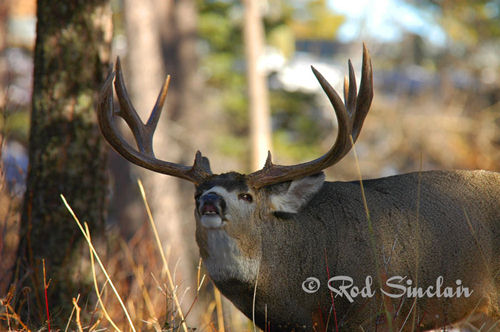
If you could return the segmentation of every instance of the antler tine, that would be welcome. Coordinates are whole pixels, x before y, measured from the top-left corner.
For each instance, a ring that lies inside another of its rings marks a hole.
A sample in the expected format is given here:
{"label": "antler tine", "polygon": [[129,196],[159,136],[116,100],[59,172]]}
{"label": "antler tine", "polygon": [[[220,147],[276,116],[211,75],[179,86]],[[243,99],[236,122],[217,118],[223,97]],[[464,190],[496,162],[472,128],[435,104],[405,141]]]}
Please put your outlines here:
{"label": "antler tine", "polygon": [[355,142],[360,133],[363,123],[369,111],[373,97],[373,76],[371,60],[370,56],[365,44],[363,42],[362,78],[361,76],[360,90],[358,95],[355,114],[353,120],[353,128],[352,133],[354,143]]}
{"label": "antler tine", "polygon": [[356,105],[357,93],[356,80],[354,71],[351,60],[348,60],[349,78],[348,88],[347,91],[347,96],[346,93],[346,88],[344,84],[344,97],[346,108],[350,117],[352,117],[355,112]]}
{"label": "antler tine", "polygon": [[348,100],[349,92],[349,79],[348,75],[345,75],[344,78],[344,83],[343,87],[344,99],[345,101]]}
{"label": "antler tine", "polygon": [[[332,148],[321,158],[325,157],[325,161],[331,165],[339,160],[349,151],[350,147],[351,123],[351,119],[348,110],[338,94],[324,77],[313,66],[312,68],[313,72],[330,101],[334,109],[337,118],[338,130],[337,138]],[[349,95],[351,94],[352,88],[349,86]]]}
{"label": "antler tine", "polygon": [[169,86],[171,77],[172,76],[168,75],[167,76],[158,96],[157,100],[148,120],[146,126],[151,132],[154,132],[158,123],[161,113],[163,109],[164,102],[165,102]]}
{"label": "antler tine", "polygon": [[366,46],[363,43],[363,53],[362,76],[359,95],[356,96],[357,89],[355,76],[351,61],[348,62],[349,70],[349,81],[345,80],[344,87],[344,91],[345,105],[337,93],[323,76],[312,66],[312,70],[317,79],[330,101],[333,107],[337,118],[338,126],[338,131],[336,140],[334,144],[328,152],[322,156],[312,161],[296,165],[286,166],[272,164],[270,153],[263,169],[248,175],[249,184],[255,188],[257,188],[298,178],[317,173],[341,160],[349,151],[359,135],[364,120],[368,112],[373,95],[372,73],[371,62]]}
{"label": "antler tine", "polygon": [[152,142],[153,132],[147,130],[130,100],[124,81],[119,57],[118,56],[115,68],[116,72],[116,78],[114,83],[116,92],[120,106],[120,108],[117,114],[124,119],[129,127],[132,131],[135,140],[140,151],[154,157]]}
{"label": "antler tine", "polygon": [[[196,154],[194,163],[192,167],[168,162],[155,158],[152,146],[153,135],[156,128],[167,93],[170,77],[168,77],[163,85],[153,110],[146,124],[142,122],[131,102],[128,96],[124,82],[120,64],[118,59],[115,67],[116,71],[115,88],[120,106],[120,110],[115,112],[113,106],[113,96],[111,86],[115,73],[110,73],[104,84],[99,97],[98,108],[98,121],[103,135],[113,148],[126,159],[135,164],[153,171],[178,177],[192,182],[198,184],[211,175],[210,167],[208,159],[202,156],[199,150]],[[124,139],[119,135],[119,131],[113,120],[115,115],[122,117],[126,122],[132,132],[139,151],[135,149]]]}

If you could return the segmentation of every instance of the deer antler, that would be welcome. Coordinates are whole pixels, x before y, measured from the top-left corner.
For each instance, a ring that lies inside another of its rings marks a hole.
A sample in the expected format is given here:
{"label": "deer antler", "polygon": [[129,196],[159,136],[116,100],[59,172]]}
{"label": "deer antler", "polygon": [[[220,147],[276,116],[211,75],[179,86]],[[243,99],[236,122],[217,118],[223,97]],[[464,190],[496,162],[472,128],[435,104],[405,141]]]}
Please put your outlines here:
{"label": "deer antler", "polygon": [[[129,161],[137,165],[151,170],[157,172],[178,177],[199,184],[212,175],[210,168],[208,159],[197,150],[194,163],[192,167],[164,161],[156,158],[153,151],[153,137],[166,97],[170,80],[170,76],[167,77],[162,87],[156,103],[146,124],[142,122],[131,102],[128,95],[124,82],[119,58],[117,58],[115,70],[116,71],[116,78],[114,83],[115,89],[120,106],[119,110],[115,112],[113,105],[113,96],[111,84],[115,76],[115,72],[111,72],[108,76],[100,93],[98,104],[98,120],[102,133],[115,150]],[[120,135],[113,118],[116,115],[122,117],[126,122],[133,134],[139,150],[135,149]]]}
{"label": "deer antler", "polygon": [[330,101],[334,109],[338,122],[338,132],[336,140],[331,149],[324,155],[312,161],[290,166],[274,165],[272,161],[271,153],[269,152],[265,165],[262,169],[248,175],[248,180],[250,185],[255,188],[259,188],[273,184],[291,180],[318,173],[324,169],[331,166],[339,161],[349,152],[360,133],[365,118],[369,110],[373,96],[373,80],[371,60],[365,45],[363,45],[362,75],[359,94],[356,95],[356,85],[355,76],[351,61],[348,62],[349,70],[349,81],[345,80],[344,87],[344,93],[345,105],[342,101],[340,97],[323,76],[313,67],[311,67],[313,72]]}

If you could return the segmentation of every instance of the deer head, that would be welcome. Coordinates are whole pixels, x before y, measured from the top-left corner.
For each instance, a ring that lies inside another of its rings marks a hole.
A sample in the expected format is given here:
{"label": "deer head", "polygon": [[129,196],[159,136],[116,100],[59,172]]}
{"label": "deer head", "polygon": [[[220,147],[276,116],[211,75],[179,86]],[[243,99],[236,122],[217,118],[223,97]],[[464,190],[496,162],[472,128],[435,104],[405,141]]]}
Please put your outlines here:
{"label": "deer head", "polygon": [[[270,152],[263,168],[250,174],[235,173],[212,174],[208,159],[197,151],[192,167],[156,159],[153,150],[152,139],[168,91],[169,77],[165,81],[152,112],[146,124],[141,121],[128,96],[124,83],[119,60],[103,86],[98,103],[98,118],[102,133],[113,148],[130,162],[153,171],[185,179],[195,184],[196,239],[208,273],[224,295],[249,317],[254,317],[261,328],[276,331],[326,329],[336,326],[347,330],[362,327],[366,330],[397,327],[404,331],[414,327],[433,328],[465,319],[474,312],[495,317],[499,313],[498,280],[500,249],[500,176],[496,173],[429,172],[367,181],[365,185],[366,204],[370,206],[372,228],[367,226],[367,217],[359,183],[326,182],[322,171],[340,161],[349,151],[359,135],[373,97],[372,65],[367,49],[363,44],[362,77],[358,94],[352,63],[348,62],[349,76],[344,85],[344,102],[323,76],[312,66],[312,71],[332,104],[338,123],[337,139],[329,151],[315,160],[291,166],[273,164]],[[455,305],[452,299],[431,298],[418,300],[417,306],[411,300],[387,303],[384,299],[392,275],[404,277],[418,276],[420,284],[435,284],[440,276],[475,287],[473,295]],[[355,294],[330,287],[330,271],[365,283],[365,299],[351,302]],[[481,249],[464,249],[474,245],[465,223],[456,223],[462,217],[461,208],[468,210],[472,228],[481,224],[495,235],[481,233],[475,240],[482,241],[490,250],[481,258]],[[133,148],[120,134],[114,122],[115,115],[124,118],[134,136],[138,149]],[[423,241],[423,235],[448,246],[458,245],[459,256]],[[311,277],[315,277],[327,290],[313,294],[304,286]],[[466,270],[483,258],[492,261],[494,256],[498,261],[486,269],[480,266],[471,271]],[[335,323],[325,327],[325,317],[331,315],[333,308],[337,317]],[[120,107],[116,111],[113,106],[112,84],[113,80]],[[378,279],[380,291],[367,289],[369,280]],[[413,313],[418,318],[408,325],[406,317]],[[419,189],[425,200],[412,196]],[[481,208],[472,204],[476,200],[481,200]],[[388,247],[392,259],[387,260]]]}

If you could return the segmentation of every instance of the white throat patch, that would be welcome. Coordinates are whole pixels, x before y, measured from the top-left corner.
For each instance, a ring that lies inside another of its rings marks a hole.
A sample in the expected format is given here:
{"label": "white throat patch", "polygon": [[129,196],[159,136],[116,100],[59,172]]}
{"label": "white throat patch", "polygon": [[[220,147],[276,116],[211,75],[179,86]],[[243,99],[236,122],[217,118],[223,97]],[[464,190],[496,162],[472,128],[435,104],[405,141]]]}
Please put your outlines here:
{"label": "white throat patch", "polygon": [[232,238],[222,229],[217,229],[207,232],[207,240],[209,257],[203,261],[212,279],[219,281],[231,279],[237,279],[246,282],[253,282],[257,275],[259,260],[255,258],[249,258],[244,256],[241,252],[236,241]]}

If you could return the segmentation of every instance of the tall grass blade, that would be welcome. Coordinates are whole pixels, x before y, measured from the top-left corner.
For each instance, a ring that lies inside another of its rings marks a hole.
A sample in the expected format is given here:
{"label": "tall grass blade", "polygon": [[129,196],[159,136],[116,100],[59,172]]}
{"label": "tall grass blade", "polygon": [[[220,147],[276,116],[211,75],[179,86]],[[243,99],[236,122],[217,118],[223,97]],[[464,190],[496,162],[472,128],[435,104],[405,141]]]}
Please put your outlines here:
{"label": "tall grass blade", "polygon": [[74,219],[85,238],[89,246],[94,254],[97,261],[110,285],[122,308],[132,331],[136,332],[134,325],[126,307],[123,302],[108,273],[101,260],[90,239],[87,235],[82,225],[74,212],[62,193],[60,196],[64,204]]}
{"label": "tall grass blade", "polygon": [[176,288],[174,284],[173,280],[167,261],[154,221],[151,210],[147,201],[145,192],[144,188],[140,179],[138,179],[138,184],[140,191],[147,213],[155,238],[163,263],[164,270],[166,273],[168,281],[173,297],[176,308],[178,313],[181,320],[182,327],[184,332],[188,332],[188,329],[185,320],[176,292]]}

